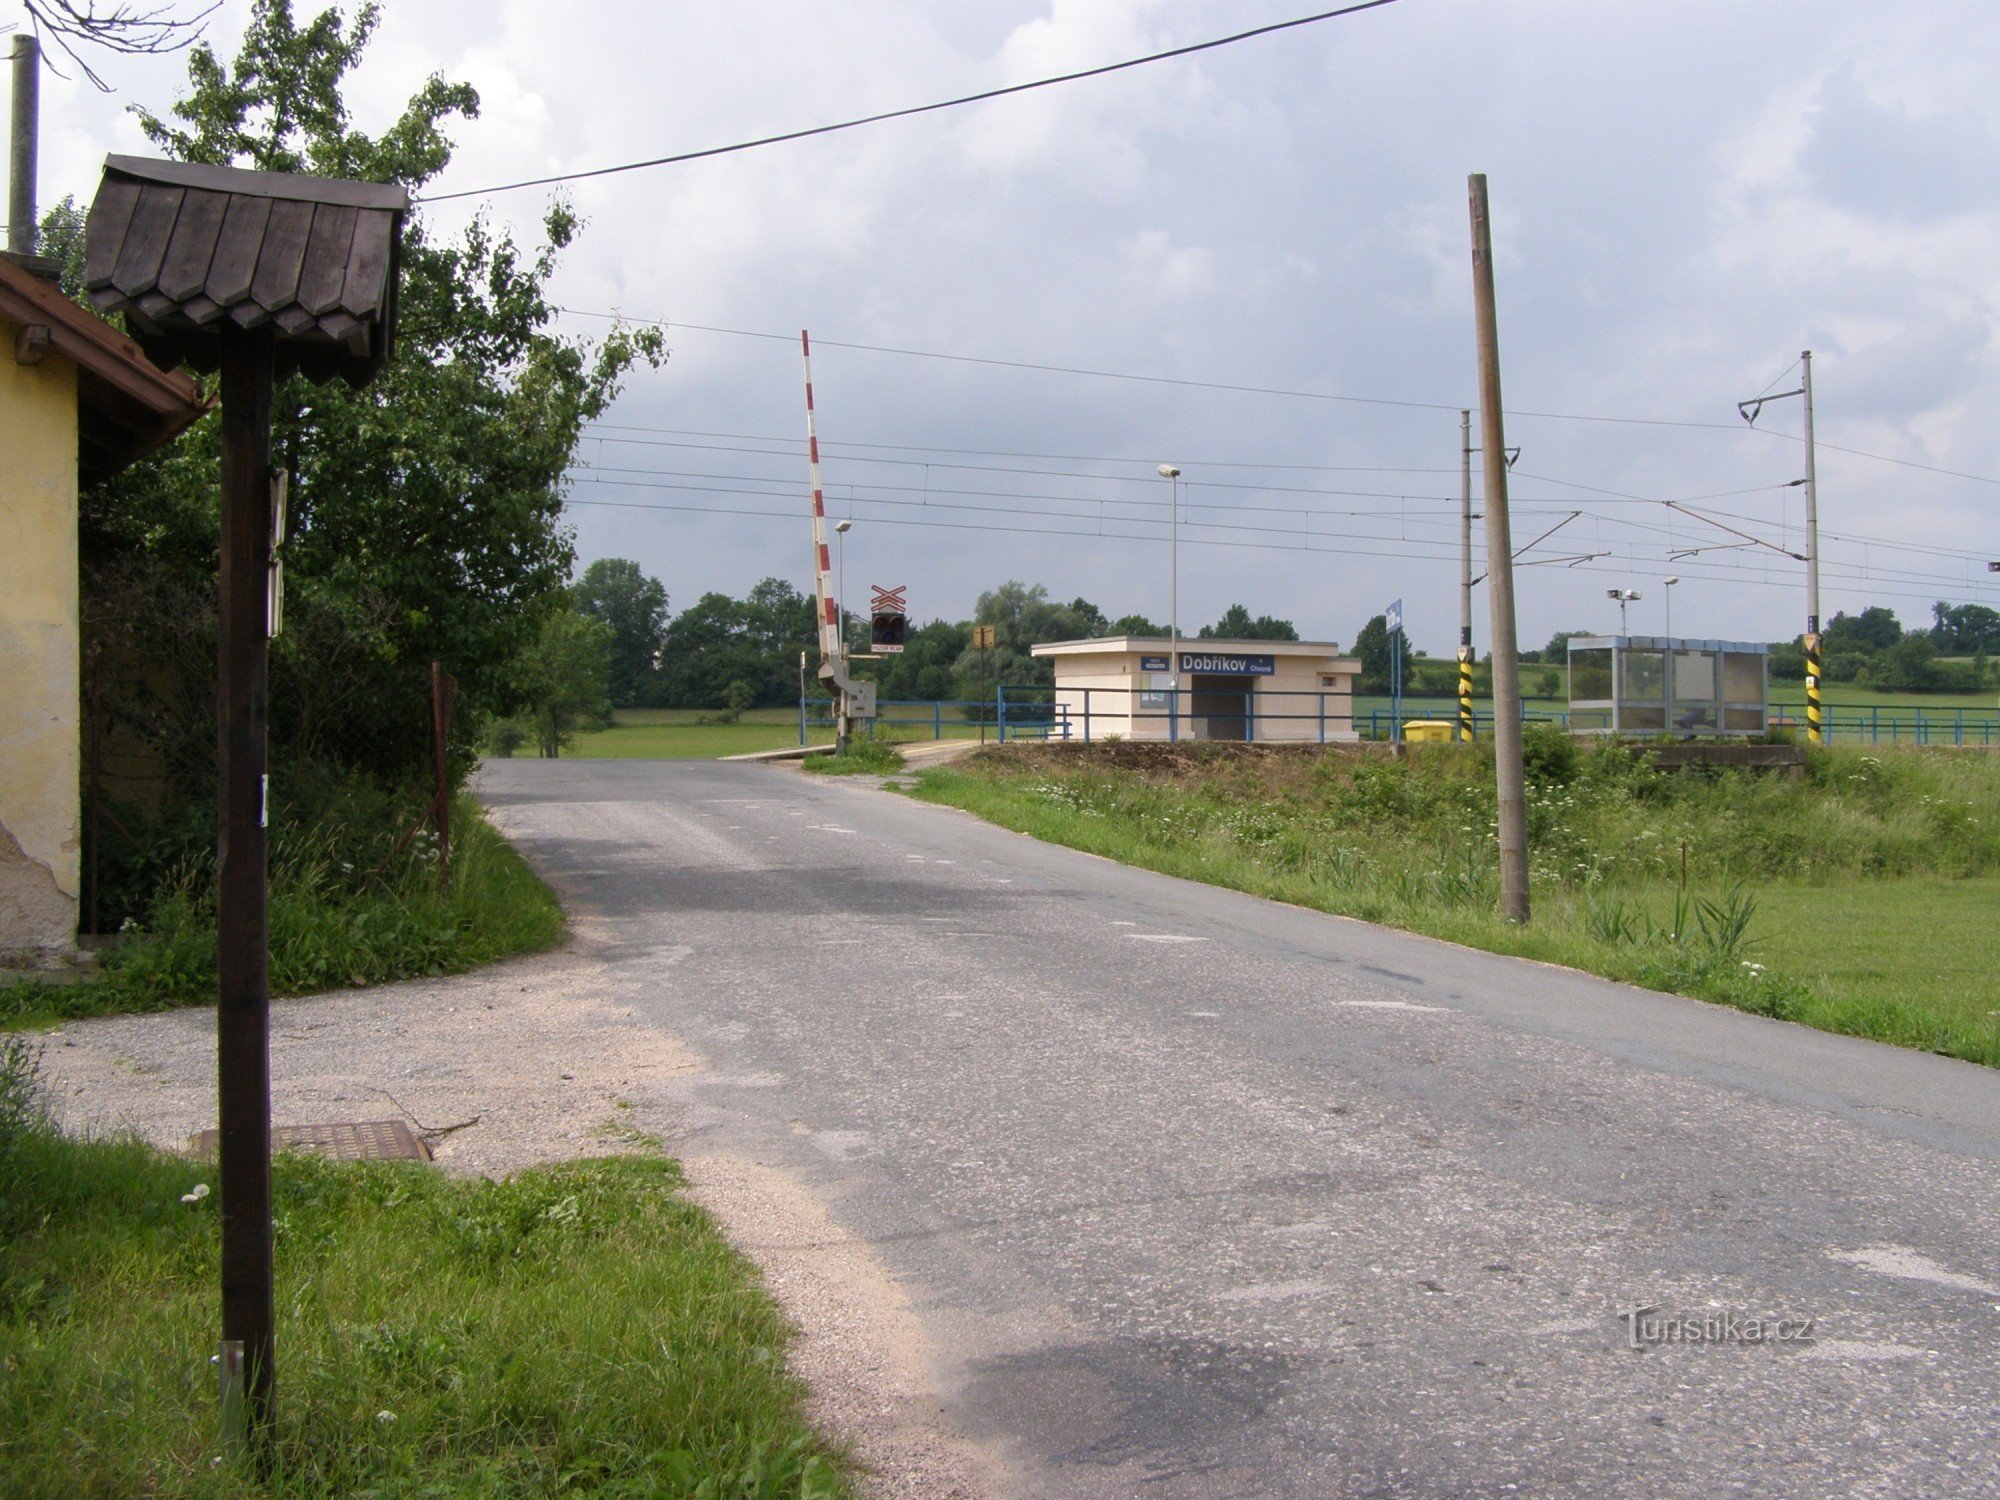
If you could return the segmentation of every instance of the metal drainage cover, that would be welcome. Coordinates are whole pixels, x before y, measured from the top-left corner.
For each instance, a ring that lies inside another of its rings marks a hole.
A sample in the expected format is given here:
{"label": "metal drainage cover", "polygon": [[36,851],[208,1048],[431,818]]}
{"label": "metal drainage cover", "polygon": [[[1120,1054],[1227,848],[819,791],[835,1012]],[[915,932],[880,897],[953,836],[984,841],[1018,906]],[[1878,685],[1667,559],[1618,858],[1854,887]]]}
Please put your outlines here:
{"label": "metal drainage cover", "polygon": [[[407,1160],[430,1161],[433,1155],[424,1141],[413,1132],[405,1121],[399,1120],[281,1126],[272,1127],[272,1151],[295,1150],[311,1151],[338,1160]],[[200,1132],[194,1143],[197,1154],[214,1156],[219,1150],[219,1133],[214,1128]]]}

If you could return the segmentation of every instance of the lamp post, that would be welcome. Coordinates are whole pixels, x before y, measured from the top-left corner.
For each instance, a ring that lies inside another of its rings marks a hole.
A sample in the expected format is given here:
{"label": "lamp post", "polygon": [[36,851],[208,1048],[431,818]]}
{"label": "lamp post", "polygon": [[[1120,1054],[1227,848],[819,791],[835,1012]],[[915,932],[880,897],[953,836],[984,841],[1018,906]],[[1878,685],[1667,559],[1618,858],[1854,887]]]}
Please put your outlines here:
{"label": "lamp post", "polygon": [[1178,587],[1177,545],[1178,541],[1178,480],[1182,471],[1177,465],[1162,463],[1157,466],[1157,473],[1170,480],[1170,650],[1168,683],[1169,689],[1170,725],[1177,718],[1178,702],[1179,646],[1177,597]]}
{"label": "lamp post", "polygon": [[1681,581],[1678,576],[1670,576],[1662,579],[1665,602],[1665,633],[1668,638],[1672,638],[1671,619],[1671,589]]}
{"label": "lamp post", "polygon": [[1614,587],[1606,591],[1607,597],[1620,603],[1620,635],[1629,634],[1627,611],[1629,603],[1639,601],[1642,596],[1640,591]]}
{"label": "lamp post", "polygon": [[837,615],[839,623],[839,652],[844,664],[848,654],[844,593],[844,539],[852,524],[851,519],[842,519],[835,524],[837,543],[836,592]]}

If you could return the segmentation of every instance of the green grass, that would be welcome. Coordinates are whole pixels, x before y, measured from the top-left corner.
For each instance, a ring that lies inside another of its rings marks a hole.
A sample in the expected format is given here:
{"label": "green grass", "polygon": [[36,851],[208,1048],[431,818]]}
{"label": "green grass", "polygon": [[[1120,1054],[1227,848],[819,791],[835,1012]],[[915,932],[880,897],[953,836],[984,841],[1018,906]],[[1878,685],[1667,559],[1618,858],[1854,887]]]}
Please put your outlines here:
{"label": "green grass", "polygon": [[[1864,1033],[1932,1050],[1924,1018],[1945,1030],[1992,1039],[2000,1032],[2000,994],[1993,981],[1993,914],[2000,911],[2000,880],[1989,876],[1951,881],[1914,877],[1837,886],[1797,883],[1768,886],[1760,893],[1761,943],[1755,956],[1773,970],[1810,977],[1816,990],[1854,1005],[1880,1008],[1880,1019]],[[1989,1062],[2000,1049],[1989,1041]]]}
{"label": "green grass", "polygon": [[850,1494],[845,1460],[803,1421],[800,1388],[784,1367],[788,1327],[746,1263],[684,1195],[677,1165],[656,1157],[603,1158],[523,1173],[507,1182],[450,1180],[419,1164],[338,1165],[296,1155],[275,1164],[278,1361],[274,1465],[266,1479],[218,1458],[214,1375],[219,1238],[216,1196],[185,1201],[214,1167],[130,1142],[68,1140],[35,1116],[19,1037],[0,1041],[0,1244],[0,1491],[10,1496],[601,1496],[826,1497]]}
{"label": "green grass", "polygon": [[[433,843],[421,837],[377,877],[336,856],[359,852],[339,843],[336,832],[305,831],[273,863],[270,954],[272,992],[295,995],[348,985],[459,972],[508,956],[550,948],[563,936],[563,914],[553,895],[488,823],[470,798],[461,798],[455,813],[451,887],[440,889]],[[104,954],[101,974],[69,984],[29,980],[0,987],[0,1026],[38,1025],[72,1017],[154,1011],[215,1001],[215,920],[205,876],[191,871],[156,900],[147,927]]]}
{"label": "green grass", "polygon": [[873,774],[888,775],[903,769],[903,760],[887,740],[857,738],[851,740],[847,752],[833,755],[808,757],[801,765],[809,773],[831,775]]}
{"label": "green grass", "polygon": [[1580,750],[1558,735],[1531,732],[1529,814],[1534,922],[1519,928],[1498,919],[1490,749],[1437,746],[1399,760],[1381,753],[1143,745],[1040,750],[1024,746],[921,772],[915,795],[965,808],[1007,827],[1151,869],[1847,1032],[2000,1066],[2000,1029],[1984,1001],[2000,863],[2000,756],[1837,748],[1812,753],[1805,781],[1742,773],[1660,774],[1614,745]]}
{"label": "green grass", "polygon": [[[797,710],[788,707],[746,710],[737,722],[717,722],[722,711],[628,709],[615,711],[612,726],[604,730],[578,734],[566,754],[584,758],[639,759],[711,759],[797,745]],[[810,730],[811,743],[830,743],[831,730]]]}
{"label": "green grass", "polygon": [[[767,708],[746,711],[737,723],[720,723],[717,710],[618,710],[609,729],[579,734],[566,754],[584,758],[646,759],[710,759],[798,745],[798,720],[796,708]],[[903,705],[889,711],[895,716],[881,724],[878,737],[893,742],[935,739],[938,720],[927,705]],[[979,725],[948,704],[941,719],[944,739],[977,737]],[[808,743],[825,745],[833,740],[832,728],[816,724],[808,730]]]}

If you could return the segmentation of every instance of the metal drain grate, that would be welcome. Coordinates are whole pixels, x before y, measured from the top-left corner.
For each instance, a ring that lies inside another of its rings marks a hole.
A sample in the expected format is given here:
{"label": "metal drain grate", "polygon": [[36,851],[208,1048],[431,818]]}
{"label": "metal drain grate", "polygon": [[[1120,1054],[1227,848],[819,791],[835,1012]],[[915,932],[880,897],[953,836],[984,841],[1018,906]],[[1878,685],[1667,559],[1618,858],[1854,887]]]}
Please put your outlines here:
{"label": "metal drain grate", "polygon": [[[272,1150],[309,1150],[337,1160],[407,1160],[430,1161],[433,1155],[424,1141],[412,1131],[406,1121],[398,1120],[280,1126],[272,1128]],[[193,1145],[198,1154],[214,1156],[219,1148],[218,1131],[211,1129],[200,1132]]]}

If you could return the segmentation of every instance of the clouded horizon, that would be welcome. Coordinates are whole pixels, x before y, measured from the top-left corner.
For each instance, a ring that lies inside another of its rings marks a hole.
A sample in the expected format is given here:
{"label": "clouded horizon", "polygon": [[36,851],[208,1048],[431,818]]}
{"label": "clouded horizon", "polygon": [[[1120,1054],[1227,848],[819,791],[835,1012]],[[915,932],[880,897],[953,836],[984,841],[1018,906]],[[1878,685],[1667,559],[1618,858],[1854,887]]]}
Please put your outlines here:
{"label": "clouded horizon", "polygon": [[[588,223],[555,285],[567,332],[600,337],[611,313],[666,321],[670,362],[640,374],[583,446],[570,498],[580,560],[628,555],[665,583],[677,609],[774,574],[811,588],[798,329],[810,328],[829,510],[854,517],[845,566],[851,607],[870,583],[906,584],[916,618],[968,616],[977,593],[1015,577],[1120,613],[1167,613],[1166,460],[1181,465],[1180,625],[1190,633],[1236,601],[1342,643],[1398,596],[1418,646],[1448,654],[1458,626],[1459,414],[1476,394],[1466,175],[1490,175],[1517,547],[1558,524],[1517,574],[1521,644],[1619,623],[1607,587],[1637,588],[1631,628],[1658,632],[1668,575],[1676,634],[1781,640],[1802,627],[1801,402],[1776,401],[1746,430],[1735,403],[1796,386],[1798,352],[1814,352],[1824,616],[1880,602],[1920,625],[1934,600],[2000,605],[2000,423],[2000,208],[1999,12],[1970,0],[1888,10],[1843,0],[1646,4],[1580,0],[1404,0],[1381,9],[1107,77],[733,156],[581,182],[563,190]],[[433,70],[481,92],[438,193],[706,147],[1089,67],[1286,18],[1311,7],[1150,0],[679,7],[392,1],[348,94],[360,128],[379,129]],[[165,110],[183,86],[185,59],[109,59],[113,96],[50,77],[43,84],[42,199],[91,196],[106,151],[150,152],[124,106]],[[487,212],[530,238],[553,189],[499,194]],[[249,8],[229,0],[209,34],[229,57]],[[456,200],[423,211],[448,231],[476,206]],[[1480,588],[1473,634],[1490,637]]]}

